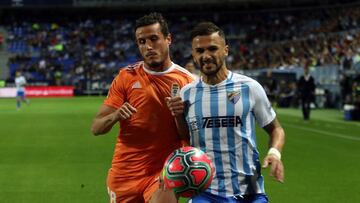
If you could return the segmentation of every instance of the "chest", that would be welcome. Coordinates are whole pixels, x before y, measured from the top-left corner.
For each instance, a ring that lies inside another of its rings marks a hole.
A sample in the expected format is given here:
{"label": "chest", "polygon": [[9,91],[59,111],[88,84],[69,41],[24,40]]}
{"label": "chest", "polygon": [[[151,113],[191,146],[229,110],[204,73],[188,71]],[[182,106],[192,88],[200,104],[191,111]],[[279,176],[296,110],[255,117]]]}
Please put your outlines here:
{"label": "chest", "polygon": [[182,81],[170,74],[158,75],[153,75],[145,73],[139,73],[129,81],[129,85],[126,91],[126,97],[130,102],[135,103],[144,103],[142,104],[150,103],[154,103],[164,104],[165,97],[169,97],[171,92],[171,87],[175,84],[181,85]]}
{"label": "chest", "polygon": [[186,103],[187,103],[188,117],[200,117],[200,120],[210,120],[214,119],[218,122],[228,123],[230,122],[232,123],[237,121],[241,117],[247,116],[251,112],[253,103],[251,100],[249,88],[246,86],[240,85],[229,85],[227,86],[215,87],[195,88],[189,92]]}

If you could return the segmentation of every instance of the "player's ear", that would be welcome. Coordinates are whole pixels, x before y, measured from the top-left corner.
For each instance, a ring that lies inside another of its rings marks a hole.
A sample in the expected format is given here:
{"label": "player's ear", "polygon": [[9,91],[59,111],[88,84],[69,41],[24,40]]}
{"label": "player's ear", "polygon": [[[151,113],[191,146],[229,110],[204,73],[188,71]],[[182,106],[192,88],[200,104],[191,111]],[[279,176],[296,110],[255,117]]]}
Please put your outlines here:
{"label": "player's ear", "polygon": [[165,38],[169,46],[170,44],[171,46],[172,38],[172,37],[170,33],[165,37],[167,38]]}
{"label": "player's ear", "polygon": [[225,56],[228,56],[229,50],[229,46],[227,45],[225,45],[224,50],[225,54],[224,52]]}

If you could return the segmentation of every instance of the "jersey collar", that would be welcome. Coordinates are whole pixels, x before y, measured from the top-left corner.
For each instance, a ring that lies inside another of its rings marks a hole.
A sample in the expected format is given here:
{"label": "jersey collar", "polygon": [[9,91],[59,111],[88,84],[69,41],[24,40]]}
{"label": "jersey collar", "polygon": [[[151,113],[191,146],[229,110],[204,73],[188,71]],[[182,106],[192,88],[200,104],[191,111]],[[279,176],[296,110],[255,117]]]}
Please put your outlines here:
{"label": "jersey collar", "polygon": [[171,66],[167,69],[165,71],[159,72],[148,69],[145,67],[144,62],[141,63],[143,63],[142,66],[145,72],[149,73],[147,74],[158,75],[162,75],[170,72],[175,68],[175,64],[172,62],[171,61]]}

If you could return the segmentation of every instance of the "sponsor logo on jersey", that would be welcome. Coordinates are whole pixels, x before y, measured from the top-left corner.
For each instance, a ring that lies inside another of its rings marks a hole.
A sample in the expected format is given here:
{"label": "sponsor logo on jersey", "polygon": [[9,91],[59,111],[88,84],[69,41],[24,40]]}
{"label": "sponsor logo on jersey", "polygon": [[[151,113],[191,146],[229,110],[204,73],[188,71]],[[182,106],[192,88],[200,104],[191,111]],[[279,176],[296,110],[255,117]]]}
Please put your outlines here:
{"label": "sponsor logo on jersey", "polygon": [[243,125],[240,116],[215,116],[213,117],[203,117],[202,119],[203,121],[202,128],[212,128],[229,127],[238,127],[239,125]]}

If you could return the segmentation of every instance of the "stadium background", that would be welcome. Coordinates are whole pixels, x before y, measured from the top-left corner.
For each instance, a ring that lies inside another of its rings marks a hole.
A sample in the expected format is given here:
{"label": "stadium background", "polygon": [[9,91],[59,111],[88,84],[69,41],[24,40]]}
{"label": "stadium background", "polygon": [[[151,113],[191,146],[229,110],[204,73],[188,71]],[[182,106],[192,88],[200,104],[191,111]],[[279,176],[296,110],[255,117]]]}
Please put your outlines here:
{"label": "stadium background", "polygon": [[[226,31],[231,50],[228,63],[233,71],[243,73],[259,80],[276,106],[277,112],[287,134],[287,141],[284,153],[284,161],[286,168],[286,184],[278,184],[270,178],[265,169],[266,187],[272,202],[360,202],[360,176],[358,172],[360,156],[360,124],[357,120],[360,116],[359,110],[360,38],[359,30],[360,20],[360,5],[358,1],[310,0],[267,1],[255,0],[194,1],[136,0],[2,0],[0,4],[0,98],[0,128],[0,202],[107,202],[105,186],[105,176],[110,163],[117,131],[116,127],[105,137],[92,137],[89,130],[92,119],[102,101],[112,79],[120,68],[139,59],[137,48],[133,40],[133,24],[135,19],[150,11],[161,11],[169,21],[169,26],[173,36],[172,57],[175,62],[184,66],[190,61],[190,48],[189,31],[195,23],[208,19],[220,25]],[[304,65],[308,63],[317,83],[316,100],[310,121],[302,121],[295,92],[295,80],[302,74]],[[16,112],[14,94],[14,75],[16,70],[23,70],[34,93],[31,104]],[[262,156],[266,150],[266,135],[259,129],[258,137]],[[50,90],[59,92],[49,98],[35,98],[48,96]]]}

